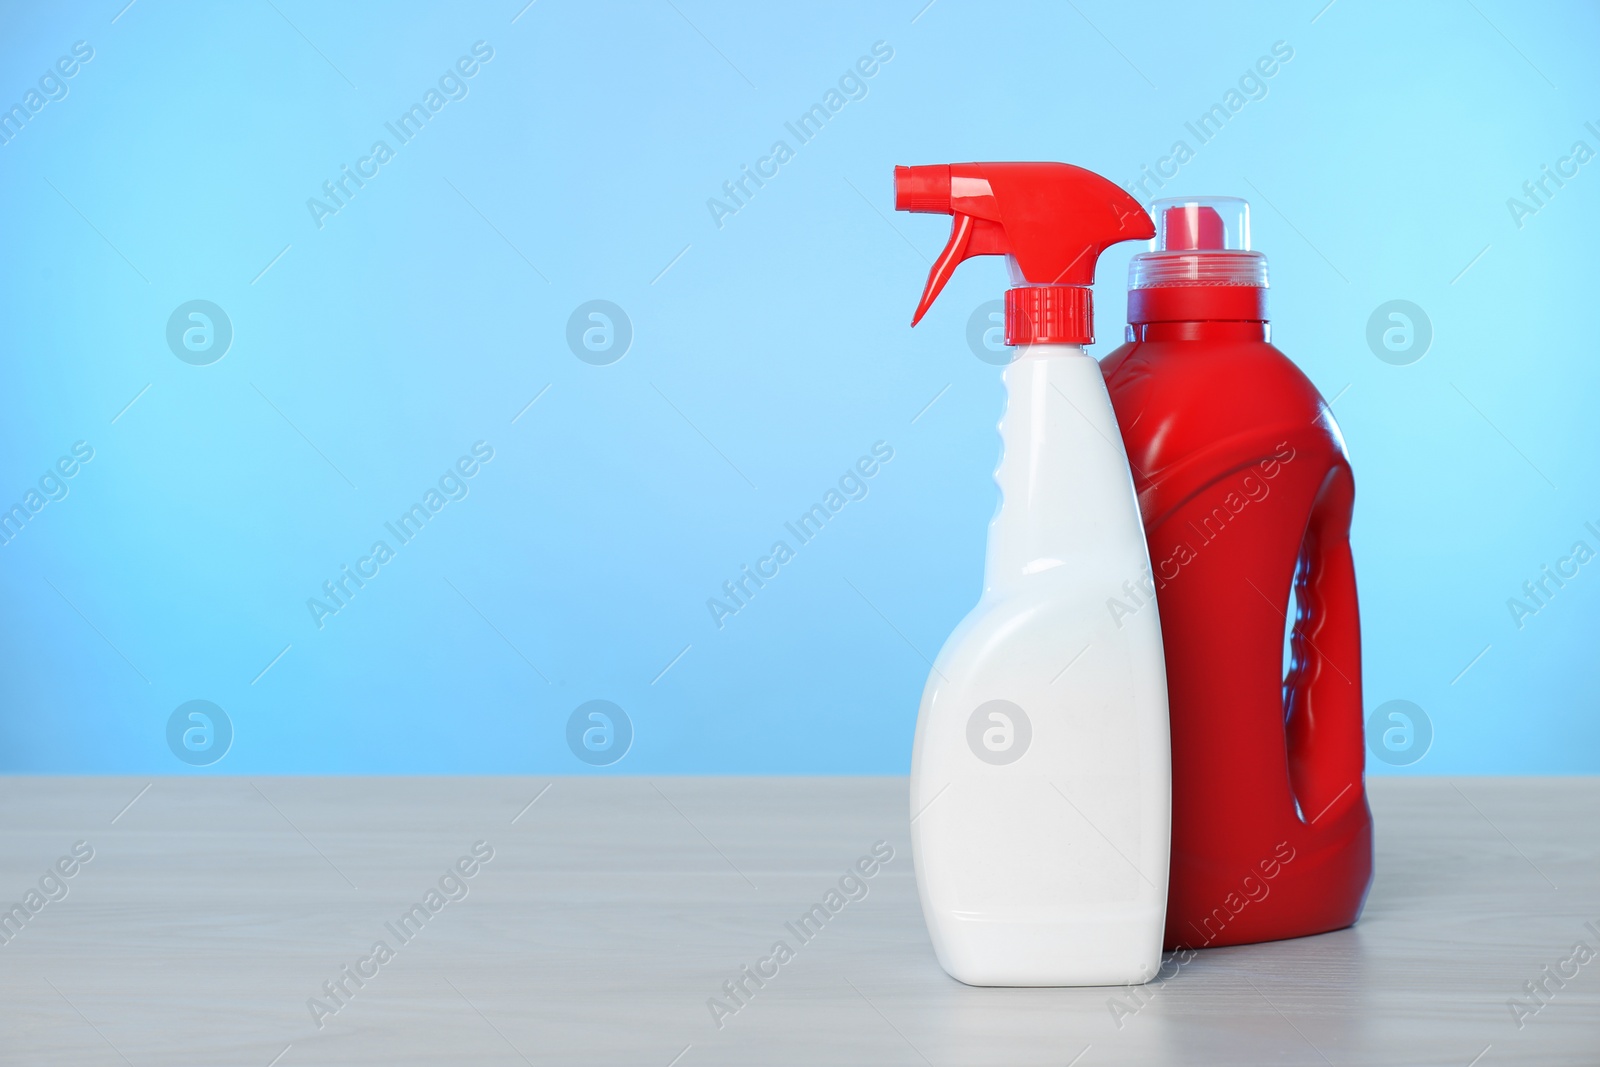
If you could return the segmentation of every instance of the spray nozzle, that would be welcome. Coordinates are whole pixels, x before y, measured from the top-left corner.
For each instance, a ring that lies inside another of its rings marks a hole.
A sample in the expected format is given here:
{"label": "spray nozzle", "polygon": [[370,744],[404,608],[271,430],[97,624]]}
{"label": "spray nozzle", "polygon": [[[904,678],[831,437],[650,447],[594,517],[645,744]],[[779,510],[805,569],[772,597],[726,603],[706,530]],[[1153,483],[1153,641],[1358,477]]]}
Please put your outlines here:
{"label": "spray nozzle", "polygon": [[1018,284],[1006,293],[1006,338],[1008,344],[1092,342],[1092,310],[1090,292],[1098,257],[1110,245],[1124,240],[1153,238],[1156,232],[1149,217],[1128,193],[1094,172],[1062,163],[970,163],[895,168],[895,210],[954,215],[949,241],[933,265],[911,325],[920,320],[963,260],[978,255],[1007,255]]}

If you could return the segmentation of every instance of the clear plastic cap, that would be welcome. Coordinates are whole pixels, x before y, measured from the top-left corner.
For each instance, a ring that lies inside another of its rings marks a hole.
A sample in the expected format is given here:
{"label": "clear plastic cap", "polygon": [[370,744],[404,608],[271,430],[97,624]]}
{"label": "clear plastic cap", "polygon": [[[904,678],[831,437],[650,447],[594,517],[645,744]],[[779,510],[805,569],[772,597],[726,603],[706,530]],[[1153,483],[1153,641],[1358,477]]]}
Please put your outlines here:
{"label": "clear plastic cap", "polygon": [[1153,250],[1159,252],[1205,250],[1250,250],[1249,205],[1244,199],[1231,197],[1197,197],[1154,200],[1149,209],[1155,223],[1156,233]]}
{"label": "clear plastic cap", "polygon": [[1250,249],[1249,203],[1237,197],[1166,198],[1152,202],[1149,209],[1157,230],[1151,251],[1134,256],[1130,264],[1130,289],[1179,285],[1227,285],[1267,287],[1265,256]]}

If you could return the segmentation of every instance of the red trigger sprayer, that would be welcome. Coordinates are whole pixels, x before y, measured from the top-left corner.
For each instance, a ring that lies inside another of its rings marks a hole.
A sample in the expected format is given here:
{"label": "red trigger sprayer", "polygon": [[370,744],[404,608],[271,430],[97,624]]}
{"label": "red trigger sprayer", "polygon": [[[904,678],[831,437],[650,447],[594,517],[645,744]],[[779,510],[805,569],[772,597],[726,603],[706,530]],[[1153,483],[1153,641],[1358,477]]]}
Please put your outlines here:
{"label": "red trigger sprayer", "polygon": [[954,215],[950,239],[934,264],[911,324],[915,327],[963,260],[977,255],[1007,255],[1014,287],[1006,292],[1006,344],[1085,343],[1092,341],[1092,285],[1098,258],[1107,247],[1120,241],[1155,237],[1150,218],[1130,195],[1098,174],[1065,163],[973,163],[895,168],[895,210]]}
{"label": "red trigger sprayer", "polygon": [[[1165,915],[1171,806],[1168,712],[1157,604],[1146,594],[1149,561],[1126,455],[1098,364],[1081,347],[1093,340],[1091,289],[1098,257],[1111,243],[1154,236],[1152,222],[1128,193],[1094,173],[1061,163],[970,163],[896,168],[896,209],[955,216],[950,239],[932,269],[912,324],[921,319],[961,261],[976,255],[1007,255],[1014,285],[1006,294],[1006,342],[1020,347],[1003,374],[1009,398],[1000,426],[1004,452],[995,476],[1002,500],[989,529],[983,596],[945,644],[928,679],[918,715],[911,775],[912,842],[919,892],[936,955],[951,976],[974,985],[1086,985],[1146,982],[1158,969]],[[1107,608],[1132,596],[1141,606],[1121,617]]]}

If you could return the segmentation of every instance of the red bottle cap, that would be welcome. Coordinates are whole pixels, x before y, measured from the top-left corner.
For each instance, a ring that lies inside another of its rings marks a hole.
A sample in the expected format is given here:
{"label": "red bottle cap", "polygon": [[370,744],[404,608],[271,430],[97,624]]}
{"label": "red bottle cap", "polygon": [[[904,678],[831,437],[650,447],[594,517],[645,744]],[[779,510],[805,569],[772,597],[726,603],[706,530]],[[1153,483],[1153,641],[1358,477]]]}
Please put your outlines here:
{"label": "red bottle cap", "polygon": [[1067,343],[1088,344],[1093,342],[1092,290],[1086,286],[1023,286],[1007,289],[1005,296],[1005,344],[1010,345],[1026,345],[1048,343]]}
{"label": "red bottle cap", "polygon": [[1259,322],[1266,321],[1266,258],[1250,248],[1249,206],[1244,200],[1227,196],[1158,200],[1150,206],[1156,222],[1154,249],[1131,258],[1127,318],[1131,325],[1165,322],[1226,321]]}
{"label": "red bottle cap", "polygon": [[1171,206],[1161,213],[1163,238],[1158,237],[1158,245],[1167,250],[1222,250],[1225,246],[1223,219],[1214,206],[1194,202]]}

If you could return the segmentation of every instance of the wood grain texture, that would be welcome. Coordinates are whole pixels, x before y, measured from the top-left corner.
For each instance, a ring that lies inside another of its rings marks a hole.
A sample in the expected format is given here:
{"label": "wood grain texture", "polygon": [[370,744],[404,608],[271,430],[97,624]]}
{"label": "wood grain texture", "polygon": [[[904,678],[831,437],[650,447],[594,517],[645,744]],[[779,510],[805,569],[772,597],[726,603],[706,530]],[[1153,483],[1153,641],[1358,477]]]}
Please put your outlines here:
{"label": "wood grain texture", "polygon": [[[0,1064],[301,1066],[315,1064],[807,1064],[970,1064],[1495,1065],[1600,1063],[1600,958],[1584,966],[1519,1028],[1509,1003],[1583,941],[1599,949],[1600,849],[1600,779],[1374,779],[1370,784],[1378,831],[1378,875],[1362,921],[1353,929],[1296,941],[1202,952],[1168,981],[1142,989],[974,990],[948,979],[935,962],[920,915],[907,842],[907,787],[904,779],[486,778],[0,778],[0,904],[20,899],[79,840],[95,854],[0,950]],[[881,839],[896,855],[807,943],[787,929]],[[479,840],[495,854],[406,944],[387,928]],[[782,939],[795,954],[719,1028],[706,1003]],[[318,1028],[307,1002],[382,939],[395,953]]]}

